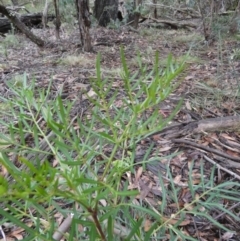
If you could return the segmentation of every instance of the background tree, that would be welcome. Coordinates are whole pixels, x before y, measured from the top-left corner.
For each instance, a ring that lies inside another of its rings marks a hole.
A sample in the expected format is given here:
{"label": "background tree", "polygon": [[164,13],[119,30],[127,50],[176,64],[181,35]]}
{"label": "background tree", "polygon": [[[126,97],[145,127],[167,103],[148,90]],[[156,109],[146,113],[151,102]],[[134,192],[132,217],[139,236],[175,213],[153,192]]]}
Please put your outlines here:
{"label": "background tree", "polygon": [[142,0],[135,0],[134,3],[134,9],[135,7],[134,16],[133,26],[136,30],[138,27],[138,25],[141,14],[140,13],[140,5],[142,4]]}
{"label": "background tree", "polygon": [[45,3],[44,8],[42,14],[42,23],[44,28],[48,27],[47,26],[48,18],[47,14],[48,16],[48,12],[49,4],[50,4],[49,0],[45,0]]}
{"label": "background tree", "polygon": [[118,9],[118,0],[104,0],[98,1],[100,0],[95,0],[94,5],[94,15],[98,21],[99,25],[105,27],[106,27],[108,23],[110,23],[111,20],[115,21],[117,19]]}
{"label": "background tree", "polygon": [[90,33],[89,31],[91,24],[89,11],[89,7],[88,0],[76,0],[76,4],[78,21],[80,34],[80,40],[84,50],[88,52],[92,50],[92,47]]}
{"label": "background tree", "polygon": [[59,39],[60,39],[60,29],[61,23],[60,19],[59,6],[59,0],[54,0],[54,6],[56,19],[55,24],[55,30],[56,38]]}

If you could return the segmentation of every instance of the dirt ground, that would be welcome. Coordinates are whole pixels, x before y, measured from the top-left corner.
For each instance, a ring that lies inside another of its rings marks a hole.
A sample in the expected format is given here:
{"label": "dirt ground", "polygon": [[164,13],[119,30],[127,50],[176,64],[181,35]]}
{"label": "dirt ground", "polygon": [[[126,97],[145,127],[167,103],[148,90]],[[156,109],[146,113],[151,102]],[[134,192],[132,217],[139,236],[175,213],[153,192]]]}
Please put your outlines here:
{"label": "dirt ground", "polygon": [[[164,117],[168,117],[179,101],[183,98],[183,105],[169,125],[180,124],[186,125],[191,122],[196,122],[210,118],[237,116],[240,110],[239,86],[240,76],[240,69],[238,49],[239,41],[229,37],[217,40],[210,46],[205,43],[200,33],[193,31],[150,28],[146,26],[140,26],[139,30],[135,32],[128,28],[111,29],[103,28],[95,28],[91,29],[94,46],[94,51],[90,53],[83,53],[79,42],[79,34],[77,29],[63,29],[61,33],[61,40],[52,48],[40,49],[19,33],[8,41],[0,36],[2,46],[0,58],[0,95],[6,97],[12,96],[7,84],[9,82],[20,86],[22,75],[26,73],[28,80],[35,78],[38,88],[47,88],[51,79],[53,83],[52,88],[53,93],[61,92],[64,99],[72,100],[79,97],[82,89],[90,89],[89,80],[97,75],[95,66],[97,53],[101,53],[101,65],[103,77],[113,78],[115,82],[114,86],[121,92],[121,74],[120,46],[123,46],[126,57],[130,70],[134,71],[137,67],[137,54],[140,53],[143,63],[148,65],[149,69],[153,67],[155,52],[158,51],[160,56],[160,62],[164,67],[167,56],[171,53],[177,61],[185,60],[186,68],[177,79],[182,82],[175,91],[159,106],[159,111]],[[189,191],[186,187],[189,173],[189,168],[193,163],[193,179],[196,184],[200,177],[200,164],[204,162],[204,174],[206,179],[210,177],[213,163],[222,165],[216,172],[216,183],[220,183],[230,179],[237,180],[240,170],[240,150],[240,136],[239,131],[216,131],[213,127],[213,131],[194,133],[178,134],[182,142],[178,142],[159,133],[150,136],[140,144],[143,149],[154,142],[154,148],[159,151],[162,157],[179,152],[168,164],[172,172],[176,184],[182,190],[179,199],[179,205],[187,204],[189,197]],[[146,171],[143,171],[140,180],[140,190],[145,190],[144,196],[151,200],[151,205],[156,205],[161,195],[155,190],[158,172],[162,167],[164,173],[164,167],[159,164],[159,166],[148,166]],[[202,220],[195,220],[195,224],[183,223],[183,229],[190,235],[197,237],[201,240],[221,240],[217,228],[207,227]],[[236,237],[240,236],[238,224],[226,215],[222,215],[222,223],[237,233]],[[45,39],[55,42],[54,29],[44,30],[36,29],[32,31]],[[86,101],[74,106],[73,116],[83,108],[91,108]],[[168,212],[169,216],[176,211],[174,206],[169,205]],[[212,214],[216,219],[219,214],[217,211]],[[120,94],[116,102],[125,97]],[[208,162],[207,158],[211,159],[214,163]],[[136,166],[137,171],[140,166]]]}

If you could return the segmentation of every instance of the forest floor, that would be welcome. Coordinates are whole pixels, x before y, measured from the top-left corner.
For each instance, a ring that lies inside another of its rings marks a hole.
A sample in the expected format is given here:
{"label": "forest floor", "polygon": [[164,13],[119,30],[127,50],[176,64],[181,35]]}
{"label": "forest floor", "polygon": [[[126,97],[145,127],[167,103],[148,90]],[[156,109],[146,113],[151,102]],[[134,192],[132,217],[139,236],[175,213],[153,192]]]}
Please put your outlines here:
{"label": "forest floor", "polygon": [[[193,31],[149,28],[142,25],[136,33],[127,28],[112,29],[104,28],[95,28],[91,30],[94,46],[94,51],[89,53],[82,52],[79,42],[79,34],[77,29],[63,29],[61,33],[61,40],[52,48],[41,49],[19,34],[0,37],[0,95],[7,98],[12,94],[9,90],[8,83],[15,85],[21,85],[23,74],[26,73],[28,80],[35,79],[38,88],[47,88],[52,79],[52,92],[61,94],[64,99],[73,100],[79,97],[82,90],[92,91],[88,79],[96,77],[96,61],[97,53],[101,53],[101,68],[103,77],[114,80],[114,88],[121,90],[123,84],[121,78],[122,66],[120,56],[120,47],[123,46],[129,68],[133,73],[138,68],[137,57],[139,53],[142,61],[149,69],[153,68],[156,50],[160,54],[160,63],[164,68],[167,58],[170,53],[177,62],[186,61],[185,69],[176,79],[181,82],[177,88],[159,107],[159,114],[166,118],[168,117],[183,97],[183,102],[181,108],[169,124],[186,124],[212,118],[235,116],[240,113],[239,82],[240,84],[239,42],[231,38],[223,38],[216,41],[210,46],[205,43],[201,34]],[[164,157],[178,152],[172,159],[163,160],[163,165],[170,167],[174,182],[178,187],[179,206],[183,207],[191,200],[190,190],[187,188],[190,169],[194,185],[199,183],[203,171],[205,179],[210,179],[214,164],[219,164],[214,173],[214,184],[223,183],[227,180],[237,180],[240,173],[240,164],[236,160],[240,159],[240,131],[216,131],[213,127],[213,131],[194,133],[181,134],[180,139],[188,142],[175,142],[158,134],[153,134],[146,140],[141,140],[141,145],[145,147],[154,143],[154,149],[159,151],[159,156]],[[230,234],[220,229],[212,224],[206,223],[203,218],[182,222],[181,228],[185,234],[200,240],[229,240],[223,238]],[[138,187],[143,199],[156,208],[162,194],[157,191],[158,167],[142,170],[140,166],[136,166],[136,173],[141,172]],[[233,232],[231,240],[238,240],[240,222],[235,220],[228,214],[215,209],[210,211],[211,216]],[[34,32],[43,38],[55,42],[54,29],[50,28],[46,30],[35,29]],[[239,216],[239,207],[233,202],[222,200],[227,209]],[[165,215],[169,217],[176,212],[176,206],[169,202]],[[87,109],[92,107],[84,101],[77,106],[74,113],[79,113],[82,108]],[[119,94],[115,101],[120,103],[124,95]],[[5,118],[2,111],[1,118]],[[226,173],[225,168],[231,172]],[[203,164],[204,170],[200,170]],[[217,150],[218,154],[212,151]],[[212,160],[211,164],[208,159]]]}

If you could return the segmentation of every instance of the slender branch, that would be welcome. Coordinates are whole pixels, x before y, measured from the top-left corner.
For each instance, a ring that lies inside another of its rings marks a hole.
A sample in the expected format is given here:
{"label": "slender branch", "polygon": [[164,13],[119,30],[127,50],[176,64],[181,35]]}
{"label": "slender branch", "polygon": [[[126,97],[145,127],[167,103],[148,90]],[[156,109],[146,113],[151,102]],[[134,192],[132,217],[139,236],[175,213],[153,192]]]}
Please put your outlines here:
{"label": "slender branch", "polygon": [[90,207],[88,210],[92,217],[98,231],[101,237],[102,241],[106,241],[106,238],[103,232],[102,228],[98,219],[96,210],[92,210]]}

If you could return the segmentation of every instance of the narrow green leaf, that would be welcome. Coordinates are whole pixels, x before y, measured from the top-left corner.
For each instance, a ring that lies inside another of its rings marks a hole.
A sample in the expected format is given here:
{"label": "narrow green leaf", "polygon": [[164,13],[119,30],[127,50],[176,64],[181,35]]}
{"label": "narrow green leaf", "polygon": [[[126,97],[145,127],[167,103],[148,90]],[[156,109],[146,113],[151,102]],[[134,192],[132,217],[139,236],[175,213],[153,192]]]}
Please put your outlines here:
{"label": "narrow green leaf", "polygon": [[106,139],[112,143],[114,143],[115,145],[116,141],[112,136],[111,136],[105,132],[98,132],[97,135],[99,135],[99,136],[104,138],[105,139]]}
{"label": "narrow green leaf", "polygon": [[107,232],[108,236],[107,234],[107,240],[110,241],[114,241],[113,234],[114,233],[113,230],[113,220],[111,216],[109,216],[107,226]]}
{"label": "narrow green leaf", "polygon": [[60,96],[57,97],[57,102],[59,109],[59,117],[61,122],[64,123],[65,126],[67,126],[67,122],[66,122],[68,117],[67,117],[65,112],[65,108],[63,104],[62,100]]}
{"label": "narrow green leaf", "polygon": [[126,196],[130,197],[131,196],[135,196],[139,194],[139,191],[135,190],[131,190],[133,191],[118,191],[117,190],[116,195],[121,196]]}
{"label": "narrow green leaf", "polygon": [[[37,235],[36,234],[34,230],[35,229],[32,229],[25,224],[23,224],[25,223],[16,218],[8,212],[7,212],[2,209],[0,209],[0,213],[3,217],[8,219],[9,221],[13,223],[17,226],[22,228],[27,232],[33,237]],[[7,207],[10,208],[10,206]],[[39,235],[38,235],[36,236],[41,236]]]}
{"label": "narrow green leaf", "polygon": [[131,227],[131,231],[129,235],[127,236],[126,241],[131,241],[131,238],[139,232],[141,230],[139,230],[142,224],[143,220],[143,218],[140,218],[138,221],[134,222],[134,224],[132,228]]}

